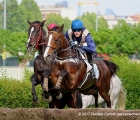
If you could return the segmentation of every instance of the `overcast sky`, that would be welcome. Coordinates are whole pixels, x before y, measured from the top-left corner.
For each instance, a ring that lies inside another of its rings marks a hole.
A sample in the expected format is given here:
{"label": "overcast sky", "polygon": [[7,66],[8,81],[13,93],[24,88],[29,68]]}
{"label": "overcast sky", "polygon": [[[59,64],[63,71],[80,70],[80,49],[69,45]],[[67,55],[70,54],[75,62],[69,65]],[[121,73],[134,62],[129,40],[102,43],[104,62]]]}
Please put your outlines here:
{"label": "overcast sky", "polygon": [[[105,13],[106,8],[109,8],[113,10],[116,15],[129,15],[140,14],[140,0],[98,0],[98,4],[99,2],[98,8],[98,12],[99,10],[101,14],[104,15]],[[86,5],[88,4],[83,4],[81,7],[81,12],[85,12],[87,11],[91,12],[95,12],[97,11],[96,6],[97,5],[90,4]],[[56,2],[60,2],[64,0],[34,0],[40,5],[55,4]],[[65,0],[69,3],[69,7],[72,8],[74,8],[76,11],[78,8],[78,1],[80,0]],[[96,2],[97,0],[81,0],[83,1]],[[22,0],[18,0],[19,2]]]}

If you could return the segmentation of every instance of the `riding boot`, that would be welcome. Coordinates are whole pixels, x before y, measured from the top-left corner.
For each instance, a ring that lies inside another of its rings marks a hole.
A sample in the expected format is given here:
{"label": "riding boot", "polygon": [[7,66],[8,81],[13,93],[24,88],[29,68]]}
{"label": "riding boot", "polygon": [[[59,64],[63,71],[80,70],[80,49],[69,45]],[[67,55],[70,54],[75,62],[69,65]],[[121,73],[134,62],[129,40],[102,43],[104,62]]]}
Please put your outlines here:
{"label": "riding boot", "polygon": [[90,69],[91,78],[94,79],[96,77],[95,74],[94,67],[94,63],[92,62],[90,63],[89,61],[89,63],[92,67],[91,71]]}
{"label": "riding boot", "polygon": [[93,67],[92,68],[90,71],[91,77],[93,80],[96,76],[95,77],[94,64],[93,57],[92,53],[87,53],[88,60],[89,64]]}

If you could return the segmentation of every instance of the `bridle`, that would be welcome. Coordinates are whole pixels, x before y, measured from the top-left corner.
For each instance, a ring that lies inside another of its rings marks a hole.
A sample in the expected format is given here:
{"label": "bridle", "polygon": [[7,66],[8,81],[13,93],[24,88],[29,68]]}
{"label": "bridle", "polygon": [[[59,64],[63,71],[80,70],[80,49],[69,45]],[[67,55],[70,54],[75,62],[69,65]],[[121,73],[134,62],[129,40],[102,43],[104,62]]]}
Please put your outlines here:
{"label": "bridle", "polygon": [[[61,34],[55,31],[50,31],[49,33],[55,33],[60,37],[57,38],[57,47],[56,48],[54,48],[50,46],[46,46],[50,48],[53,50],[53,53],[52,54],[56,53],[55,54],[58,54],[58,53],[64,52],[64,51],[67,51],[67,50],[71,49],[72,46],[70,46],[64,49],[60,49],[59,51],[57,51],[58,50],[58,46],[59,48],[62,48],[62,44],[61,44]],[[68,59],[74,56],[70,56],[66,58],[59,58],[57,57],[58,59]],[[56,51],[57,51],[57,52]],[[75,58],[75,57],[74,58]]]}
{"label": "bridle", "polygon": [[[47,43],[45,42],[43,42],[39,43],[39,41],[43,38],[43,34],[42,27],[38,24],[30,24],[30,27],[33,27],[38,26],[39,28],[39,33],[38,31],[39,34],[36,38],[31,36],[28,37],[33,40],[35,42],[35,46],[37,46],[42,45]],[[37,34],[37,33],[36,32],[36,34]]]}
{"label": "bridle", "polygon": [[[48,33],[55,33],[59,35],[57,36],[59,36],[57,41],[59,42],[57,43],[57,45],[58,43],[57,48],[54,48],[50,46],[46,46],[49,47],[55,51],[58,49],[58,45],[61,49],[62,45],[61,47],[62,43],[61,45],[61,34],[55,31],[51,31]],[[71,47],[72,46],[68,47],[65,49],[63,49],[57,52],[58,53],[63,52],[71,48]]]}

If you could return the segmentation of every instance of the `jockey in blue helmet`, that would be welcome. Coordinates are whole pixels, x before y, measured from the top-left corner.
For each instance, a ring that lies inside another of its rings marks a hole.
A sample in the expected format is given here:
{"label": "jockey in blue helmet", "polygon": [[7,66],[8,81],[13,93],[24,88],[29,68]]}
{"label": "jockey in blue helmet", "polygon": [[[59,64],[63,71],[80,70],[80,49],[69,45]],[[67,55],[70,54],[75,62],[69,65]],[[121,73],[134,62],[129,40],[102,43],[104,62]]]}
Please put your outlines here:
{"label": "jockey in blue helmet", "polygon": [[[65,35],[68,40],[70,40],[71,45],[76,45],[81,46],[79,47],[83,50],[81,51],[85,51],[86,55],[87,55],[88,61],[92,66],[93,68],[93,55],[96,56],[97,56],[96,47],[94,41],[91,36],[89,32],[84,26],[81,20],[75,19],[77,20],[72,21],[71,26],[71,28],[67,31],[66,31]],[[94,78],[95,77],[94,70],[92,70],[92,78]]]}

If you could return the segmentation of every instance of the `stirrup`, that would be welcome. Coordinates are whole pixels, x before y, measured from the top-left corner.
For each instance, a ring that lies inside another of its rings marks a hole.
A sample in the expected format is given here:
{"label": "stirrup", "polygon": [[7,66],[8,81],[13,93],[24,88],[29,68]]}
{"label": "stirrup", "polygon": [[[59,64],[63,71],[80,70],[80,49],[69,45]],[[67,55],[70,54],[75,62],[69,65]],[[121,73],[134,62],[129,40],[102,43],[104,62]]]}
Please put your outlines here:
{"label": "stirrup", "polygon": [[91,79],[95,79],[96,78],[95,74],[91,73]]}
{"label": "stirrup", "polygon": [[94,72],[93,69],[93,67],[90,71],[91,80],[92,79],[94,79],[96,77]]}

